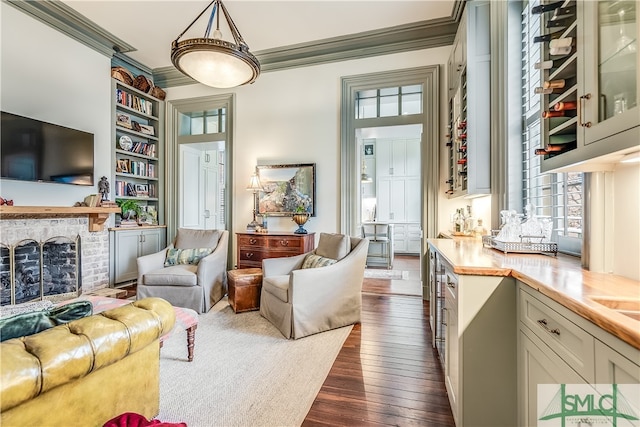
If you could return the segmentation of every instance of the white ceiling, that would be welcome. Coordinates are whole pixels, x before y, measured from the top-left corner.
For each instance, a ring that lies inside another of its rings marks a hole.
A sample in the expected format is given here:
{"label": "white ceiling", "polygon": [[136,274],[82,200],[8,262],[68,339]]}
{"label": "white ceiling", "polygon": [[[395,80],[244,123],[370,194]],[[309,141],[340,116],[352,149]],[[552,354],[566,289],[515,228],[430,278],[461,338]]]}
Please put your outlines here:
{"label": "white ceiling", "polygon": [[[372,30],[451,16],[455,0],[295,0],[283,1],[261,0],[226,0],[223,2],[245,41],[253,52]],[[87,18],[135,48],[137,51],[125,53],[130,57],[152,69],[171,66],[170,53],[171,43],[211,1],[209,0],[187,1],[129,0],[62,0],[68,5]],[[211,10],[210,8],[181,39],[203,36]],[[221,24],[224,39],[230,37],[228,30]]]}

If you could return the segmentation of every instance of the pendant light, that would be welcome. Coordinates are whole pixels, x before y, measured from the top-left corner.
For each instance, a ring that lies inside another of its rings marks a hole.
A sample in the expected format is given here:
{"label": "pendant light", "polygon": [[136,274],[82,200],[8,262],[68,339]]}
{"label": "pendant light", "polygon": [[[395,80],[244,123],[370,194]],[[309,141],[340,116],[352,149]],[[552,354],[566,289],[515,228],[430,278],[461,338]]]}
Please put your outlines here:
{"label": "pendant light", "polygon": [[[184,74],[205,85],[218,88],[229,88],[255,82],[260,73],[260,65],[256,57],[249,52],[249,48],[243,39],[221,0],[213,0],[172,43],[171,52],[171,60],[175,67]],[[195,38],[178,41],[211,6],[213,6],[206,30],[203,38]],[[220,30],[220,14],[223,14],[233,37],[235,44],[222,39],[222,34]],[[209,38],[214,18],[216,18],[216,29],[213,33],[213,38]]]}

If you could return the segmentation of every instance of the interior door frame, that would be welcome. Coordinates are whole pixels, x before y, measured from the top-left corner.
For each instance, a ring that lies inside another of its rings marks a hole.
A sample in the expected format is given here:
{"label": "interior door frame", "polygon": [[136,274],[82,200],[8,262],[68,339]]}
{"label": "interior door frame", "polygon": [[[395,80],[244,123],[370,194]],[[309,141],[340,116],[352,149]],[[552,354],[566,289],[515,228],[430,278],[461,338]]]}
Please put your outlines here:
{"label": "interior door frame", "polygon": [[[178,226],[179,210],[179,198],[178,194],[179,188],[179,137],[178,133],[179,113],[184,113],[225,108],[226,112],[224,133],[215,134],[214,139],[225,139],[225,168],[224,172],[226,188],[233,188],[233,169],[234,135],[235,94],[216,95],[194,98],[170,100],[166,104],[166,148],[165,157],[166,205],[165,209],[168,239],[172,239],[176,234]],[[234,230],[232,212],[233,208],[229,192],[225,190],[225,209],[222,213],[227,230]],[[233,269],[233,245],[230,244],[227,260],[227,269]],[[190,138],[180,137],[183,141]]]}
{"label": "interior door frame", "polygon": [[[412,124],[422,124],[420,189],[422,194],[421,217],[422,240],[420,255],[420,264],[423,275],[428,271],[426,251],[426,238],[437,237],[439,173],[440,97],[440,65],[428,66],[343,77],[341,96],[341,174],[340,229],[343,234],[358,235],[357,225],[360,217],[358,206],[359,188],[358,175],[352,171],[360,169],[355,130],[359,128]],[[355,119],[356,92],[364,90],[413,85],[421,84],[423,89],[422,104],[422,114],[366,119]],[[422,277],[423,299],[429,299],[428,280]]]}

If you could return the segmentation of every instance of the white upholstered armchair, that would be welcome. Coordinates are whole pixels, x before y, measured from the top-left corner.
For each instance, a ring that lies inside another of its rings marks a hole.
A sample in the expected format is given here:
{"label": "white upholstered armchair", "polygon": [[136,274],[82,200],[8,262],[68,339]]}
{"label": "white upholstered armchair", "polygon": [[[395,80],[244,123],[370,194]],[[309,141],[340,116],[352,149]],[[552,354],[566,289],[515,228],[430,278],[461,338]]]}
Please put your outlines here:
{"label": "white upholstered armchair", "polygon": [[173,244],[159,252],[137,258],[138,274],[137,299],[148,297],[159,297],[165,299],[175,306],[193,309],[198,313],[205,313],[226,294],[227,290],[226,276],[229,232],[225,230],[198,230],[179,228]]}
{"label": "white upholstered armchair", "polygon": [[318,267],[304,265],[309,263],[308,253],[292,257],[263,259],[263,284],[261,294],[260,313],[282,332],[286,338],[296,339],[320,332],[360,322],[362,301],[361,292],[369,240],[344,235],[321,233],[318,248],[310,253],[316,255],[315,265],[327,264],[326,259],[334,260],[332,264]]}

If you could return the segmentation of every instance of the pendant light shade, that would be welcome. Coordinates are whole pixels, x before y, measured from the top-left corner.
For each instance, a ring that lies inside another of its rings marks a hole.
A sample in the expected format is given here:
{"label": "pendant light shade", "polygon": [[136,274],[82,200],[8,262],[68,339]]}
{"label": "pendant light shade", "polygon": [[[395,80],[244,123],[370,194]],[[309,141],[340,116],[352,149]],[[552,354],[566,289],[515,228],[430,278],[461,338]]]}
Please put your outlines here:
{"label": "pendant light shade", "polygon": [[[218,88],[229,88],[255,82],[260,73],[260,65],[256,57],[249,52],[249,48],[243,39],[221,0],[213,0],[179,36],[172,42],[171,59],[175,67],[184,74],[203,84]],[[213,5],[208,25],[203,38],[195,38],[179,41],[179,40],[207,10]],[[223,14],[233,37],[234,43],[222,39],[219,23],[221,14]],[[214,17],[216,20],[216,29],[213,34],[213,38],[209,38]]]}

